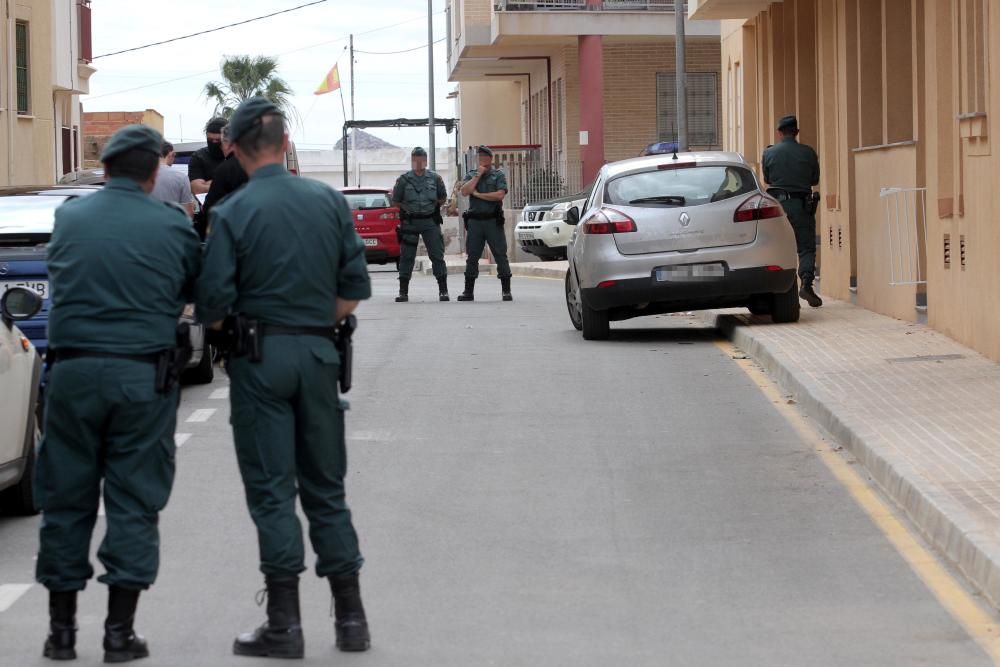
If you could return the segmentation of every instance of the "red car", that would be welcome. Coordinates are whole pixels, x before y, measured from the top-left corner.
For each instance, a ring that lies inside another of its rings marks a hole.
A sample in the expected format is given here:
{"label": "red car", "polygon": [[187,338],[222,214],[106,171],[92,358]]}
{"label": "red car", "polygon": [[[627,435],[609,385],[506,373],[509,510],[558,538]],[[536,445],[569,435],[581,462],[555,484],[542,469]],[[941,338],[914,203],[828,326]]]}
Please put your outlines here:
{"label": "red car", "polygon": [[345,188],[341,190],[352,210],[355,227],[366,246],[366,255],[368,262],[383,264],[390,262],[398,262],[400,255],[400,246],[396,231],[400,223],[399,208],[392,206],[390,189],[380,188]]}

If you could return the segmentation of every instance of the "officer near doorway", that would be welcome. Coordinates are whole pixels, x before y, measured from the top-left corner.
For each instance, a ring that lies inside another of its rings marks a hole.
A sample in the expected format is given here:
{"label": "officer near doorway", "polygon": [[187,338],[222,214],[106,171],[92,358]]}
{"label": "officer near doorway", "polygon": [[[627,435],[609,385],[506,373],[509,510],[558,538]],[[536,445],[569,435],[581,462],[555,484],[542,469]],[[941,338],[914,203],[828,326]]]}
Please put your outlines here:
{"label": "officer near doorway", "polygon": [[145,640],[132,630],[139,596],[155,582],[159,564],[158,515],[168,501],[176,468],[174,435],[179,396],[176,382],[191,349],[177,320],[191,297],[201,263],[200,242],[183,210],[148,196],[154,187],[163,140],[156,130],[134,124],[115,132],[100,155],[109,181],[100,192],[65,203],[57,211],[47,259],[52,296],[49,324],[48,379],[44,437],[39,452],[35,485],[43,515],[35,576],[49,590],[50,632],[43,654],[53,660],[75,659],[76,597],[94,573],[88,557],[103,485],[107,530],[97,555],[107,571],[98,579],[110,587],[104,638],[105,662],[126,662],[150,655]]}
{"label": "officer near doorway", "polygon": [[511,271],[507,255],[507,241],[504,226],[503,200],[509,191],[505,173],[493,166],[494,152],[487,146],[479,146],[477,150],[478,169],[468,173],[460,193],[469,198],[469,207],[463,216],[467,234],[467,260],[464,292],[458,297],[458,301],[474,301],[474,285],[479,275],[479,264],[484,248],[488,244],[497,266],[497,275],[501,282],[503,301],[512,301],[511,286]]}
{"label": "officer near doorway", "polygon": [[814,289],[816,262],[816,221],[815,216],[820,196],[811,189],[819,184],[820,170],[817,154],[813,148],[798,141],[799,130],[797,118],[793,115],[787,115],[780,119],[777,125],[778,143],[769,147],[764,151],[762,162],[764,179],[769,186],[767,192],[780,202],[794,230],[799,258],[800,296],[812,307],[821,307],[823,302]]}
{"label": "officer near doorway", "polygon": [[399,293],[395,302],[408,302],[408,292],[419,241],[422,237],[432,264],[433,272],[439,287],[439,300],[443,302],[449,301],[447,282],[447,267],[444,260],[444,239],[441,229],[443,222],[440,209],[447,199],[447,189],[440,175],[427,169],[428,156],[425,149],[416,146],[411,153],[411,170],[400,177],[396,182],[392,193],[393,205],[399,208],[401,223],[397,230],[401,247],[401,254],[399,266]]}
{"label": "officer near doorway", "polygon": [[225,319],[236,334],[228,365],[235,449],[251,516],[257,528],[260,560],[267,596],[267,621],[256,630],[237,637],[232,648],[236,655],[282,658],[303,658],[304,644],[299,602],[299,576],[306,568],[302,530],[295,510],[299,498],[309,523],[317,575],[328,579],[334,601],[336,644],[342,651],[367,651],[371,641],[358,583],[363,562],[345,493],[346,457],[344,416],[347,404],[338,397],[341,358],[334,340],[336,329],[371,292],[364,245],[356,232],[346,198],[323,183],[291,175],[283,165],[289,139],[284,117],[274,104],[261,96],[242,102],[230,121],[230,138],[250,182],[213,208],[203,271],[196,287],[197,318],[217,329]]}

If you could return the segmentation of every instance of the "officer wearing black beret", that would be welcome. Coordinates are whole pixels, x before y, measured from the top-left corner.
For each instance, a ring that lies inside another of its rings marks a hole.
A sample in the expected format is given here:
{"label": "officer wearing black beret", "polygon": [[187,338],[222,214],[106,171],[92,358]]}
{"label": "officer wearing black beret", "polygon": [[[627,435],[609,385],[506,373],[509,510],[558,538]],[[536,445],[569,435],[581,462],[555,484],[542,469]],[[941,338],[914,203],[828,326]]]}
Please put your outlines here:
{"label": "officer wearing black beret", "polygon": [[781,118],[777,125],[778,143],[767,148],[763,155],[762,162],[764,179],[770,185],[768,192],[780,201],[795,233],[799,258],[800,295],[812,307],[821,307],[823,302],[814,289],[816,261],[816,230],[815,209],[818,195],[813,195],[812,188],[819,184],[820,170],[817,154],[813,148],[798,142],[799,128],[797,118],[792,114]]}
{"label": "officer wearing black beret", "polygon": [[363,244],[354,227],[349,206],[343,195],[318,181],[293,176],[282,166],[289,139],[281,111],[264,97],[255,97],[241,104],[230,121],[230,135],[238,159],[251,181],[213,208],[203,272],[196,289],[197,316],[206,324],[217,323],[233,312],[255,323],[253,334],[259,343],[256,354],[230,357],[231,405],[235,445],[249,509],[258,531],[260,564],[267,590],[267,622],[259,628],[236,638],[233,649],[237,655],[302,658],[304,645],[299,604],[299,575],[306,569],[302,530],[295,510],[298,496],[308,520],[318,576],[328,578],[334,599],[336,644],[343,651],[366,651],[371,644],[358,581],[363,561],[345,494],[346,454],[343,417],[348,405],[338,397],[339,355],[332,338],[334,327],[372,294]]}
{"label": "officer wearing black beret", "polygon": [[149,655],[145,641],[132,630],[139,594],[154,583],[159,565],[158,515],[168,501],[174,476],[175,433],[178,387],[159,384],[158,364],[177,345],[178,319],[191,297],[201,258],[200,242],[181,208],[151,199],[163,141],[158,131],[136,124],[115,132],[100,155],[109,181],[100,192],[67,202],[57,209],[47,260],[53,300],[48,323],[50,376],[48,380],[44,438],[40,447],[35,485],[43,515],[36,577],[50,592],[50,633],[43,655],[60,661],[75,658],[76,597],[93,575],[89,549],[103,485],[107,530],[97,555],[107,571],[98,578],[110,588],[104,639],[105,662],[124,662]]}

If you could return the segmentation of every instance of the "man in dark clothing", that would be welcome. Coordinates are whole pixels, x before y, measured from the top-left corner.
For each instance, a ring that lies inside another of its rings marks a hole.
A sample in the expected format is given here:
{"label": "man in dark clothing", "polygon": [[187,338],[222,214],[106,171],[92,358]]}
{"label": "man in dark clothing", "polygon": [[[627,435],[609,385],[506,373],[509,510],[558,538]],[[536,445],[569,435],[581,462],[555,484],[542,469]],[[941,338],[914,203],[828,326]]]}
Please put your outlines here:
{"label": "man in dark clothing", "polygon": [[211,185],[203,205],[203,214],[206,220],[209,220],[209,215],[212,207],[240,188],[249,181],[249,177],[236,158],[229,134],[229,125],[222,129],[222,143],[224,154],[228,157],[216,168]]}
{"label": "man in dark clothing", "polygon": [[[196,195],[209,193],[216,169],[226,160],[222,145],[222,130],[226,124],[226,120],[220,117],[216,117],[207,122],[205,129],[207,146],[198,150],[191,156],[188,168],[188,177],[190,181],[192,193]],[[203,209],[195,216],[194,225],[201,239],[205,239],[208,219]]]}

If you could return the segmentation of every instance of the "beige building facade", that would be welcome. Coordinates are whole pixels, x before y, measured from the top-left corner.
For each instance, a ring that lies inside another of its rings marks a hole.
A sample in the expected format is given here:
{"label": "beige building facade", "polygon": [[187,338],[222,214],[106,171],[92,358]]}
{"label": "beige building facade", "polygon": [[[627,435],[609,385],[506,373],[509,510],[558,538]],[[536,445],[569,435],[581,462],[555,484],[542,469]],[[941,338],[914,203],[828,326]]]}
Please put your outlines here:
{"label": "beige building facade", "polygon": [[[559,170],[567,181],[582,187],[605,162],[636,156],[650,143],[676,139],[674,17],[672,0],[448,0],[448,78],[458,83],[456,103],[463,145],[534,145],[538,160]],[[688,22],[687,54],[689,121],[692,147],[717,148],[722,144],[719,23],[713,22]]]}
{"label": "beige building facade", "polygon": [[55,183],[61,176],[79,167],[82,161],[80,95],[88,93],[90,77],[95,70],[90,66],[91,53],[90,0],[0,0],[0,126],[0,185],[31,185]]}
{"label": "beige building facade", "polygon": [[902,320],[923,321],[995,360],[1000,360],[1000,285],[1000,229],[993,219],[1000,204],[1000,152],[992,152],[992,120],[1000,111],[1000,5],[992,0],[812,0],[694,0],[689,17],[722,21],[722,46],[724,146],[741,152],[757,167],[762,150],[773,141],[775,120],[788,112],[799,115],[803,141],[816,147],[821,159],[823,203],[818,218],[822,292]]}

